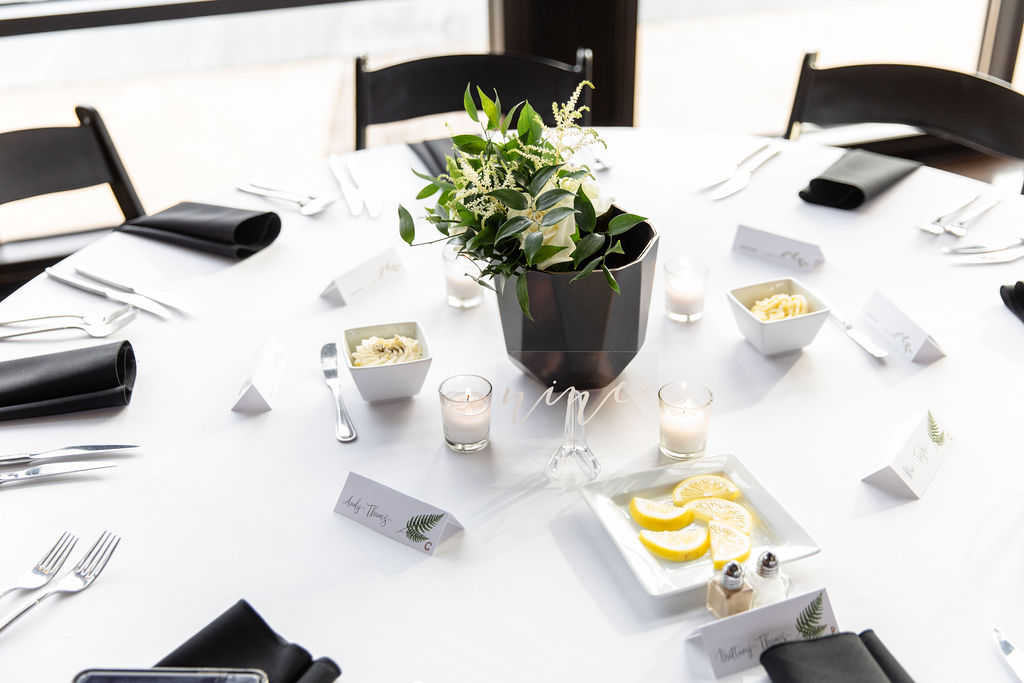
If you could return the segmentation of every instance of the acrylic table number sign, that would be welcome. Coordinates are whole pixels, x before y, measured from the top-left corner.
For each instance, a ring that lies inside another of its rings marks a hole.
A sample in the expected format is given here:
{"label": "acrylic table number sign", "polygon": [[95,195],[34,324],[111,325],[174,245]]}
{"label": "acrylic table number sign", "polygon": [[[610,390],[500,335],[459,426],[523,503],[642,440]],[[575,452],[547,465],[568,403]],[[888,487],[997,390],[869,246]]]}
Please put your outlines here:
{"label": "acrylic table number sign", "polygon": [[862,481],[884,489],[895,495],[918,498],[922,496],[952,447],[953,437],[931,410],[916,416],[899,429]]}
{"label": "acrylic table number sign", "polygon": [[763,651],[775,644],[816,638],[838,633],[838,625],[826,590],[821,588],[779,602],[714,621],[693,632],[689,638],[701,638],[715,676],[720,678],[758,665]]}
{"label": "acrylic table number sign", "polygon": [[356,473],[350,472],[334,510],[338,514],[353,520],[393,540],[430,555],[434,555],[437,546],[464,528],[451,513],[407,495]]}
{"label": "acrylic table number sign", "polygon": [[588,446],[586,437],[584,416],[587,396],[585,392],[579,392],[573,387],[569,387],[565,423],[562,443],[556,449],[549,460],[546,471],[550,478],[557,478],[565,474],[565,463],[572,458],[580,467],[588,480],[594,480],[600,475],[601,469],[600,462]]}

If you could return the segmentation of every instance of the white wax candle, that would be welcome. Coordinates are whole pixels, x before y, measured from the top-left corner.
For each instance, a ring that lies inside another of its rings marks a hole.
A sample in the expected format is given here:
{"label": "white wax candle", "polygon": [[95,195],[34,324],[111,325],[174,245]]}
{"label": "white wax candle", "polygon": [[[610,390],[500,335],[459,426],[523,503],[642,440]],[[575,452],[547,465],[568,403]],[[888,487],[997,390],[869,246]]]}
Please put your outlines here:
{"label": "white wax candle", "polygon": [[464,402],[453,396],[444,402],[442,413],[443,428],[448,441],[459,444],[471,444],[480,442],[488,437],[490,421],[490,406],[489,401],[483,401],[481,394],[467,393],[467,398]]}
{"label": "white wax candle", "polygon": [[446,271],[446,285],[448,295],[464,300],[474,298],[481,295],[481,287],[477,282],[466,275],[464,271],[454,267],[449,267]]}
{"label": "white wax candle", "polygon": [[668,450],[677,453],[696,453],[704,447],[707,438],[708,428],[708,415],[704,409],[694,408],[681,409],[663,406],[660,415],[660,425],[661,445]]}
{"label": "white wax candle", "polygon": [[684,315],[691,315],[703,312],[705,294],[703,281],[697,280],[683,280],[670,280],[666,285],[666,305],[669,313]]}

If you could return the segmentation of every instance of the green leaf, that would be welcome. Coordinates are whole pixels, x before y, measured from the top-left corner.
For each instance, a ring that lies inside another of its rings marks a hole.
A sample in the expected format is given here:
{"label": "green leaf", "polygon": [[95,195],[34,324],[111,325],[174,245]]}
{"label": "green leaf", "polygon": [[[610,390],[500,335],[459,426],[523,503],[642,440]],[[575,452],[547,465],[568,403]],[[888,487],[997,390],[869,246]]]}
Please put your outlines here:
{"label": "green leaf", "polygon": [[464,94],[464,107],[467,113],[474,122],[479,122],[477,109],[471,93],[471,87],[468,82]]}
{"label": "green leaf", "polygon": [[535,197],[539,195],[550,178],[563,164],[556,164],[542,167],[534,174],[530,181],[528,188],[530,195]]}
{"label": "green leaf", "polygon": [[611,219],[608,231],[610,235],[616,235],[627,231],[636,225],[648,219],[634,214],[633,214],[626,213],[617,216]]}
{"label": "green leaf", "polygon": [[538,250],[534,257],[535,263],[542,263],[562,251],[569,247],[563,246],[545,245]]}
{"label": "green leaf", "polygon": [[415,225],[411,215],[401,203],[398,207],[399,223],[400,237],[406,242],[411,245],[415,238]]}
{"label": "green leaf", "polygon": [[556,188],[543,193],[537,198],[536,205],[536,210],[546,210],[552,207],[564,199],[573,196],[572,192],[564,189]]}
{"label": "green leaf", "polygon": [[820,623],[823,613],[823,603],[822,594],[820,591],[816,598],[804,608],[798,616],[796,622],[796,629],[804,639],[809,639],[816,638],[822,634],[828,626]]}
{"label": "green leaf", "polygon": [[518,302],[523,313],[526,318],[532,321],[534,320],[529,310],[529,296],[527,278],[526,273],[524,272],[517,275],[516,288],[516,293]]}
{"label": "green leaf", "polygon": [[504,116],[502,121],[501,132],[504,137],[506,135],[510,124],[518,108],[522,106],[525,102],[519,102],[512,107],[508,113]]}
{"label": "green leaf", "polygon": [[602,233],[590,233],[584,237],[577,243],[576,248],[571,255],[574,263],[577,266],[600,250],[604,243],[605,237]]}
{"label": "green leaf", "polygon": [[475,135],[457,135],[452,137],[452,141],[456,148],[466,154],[478,155],[483,152],[487,145],[487,141]]}
{"label": "green leaf", "polygon": [[477,89],[481,104],[483,110],[488,119],[488,128],[492,127],[496,129],[500,126],[497,107],[494,101],[489,98],[478,85]]}
{"label": "green leaf", "polygon": [[585,169],[581,169],[573,171],[567,171],[563,170],[559,172],[559,177],[566,179],[581,179],[591,174]]}
{"label": "green leaf", "polygon": [[523,247],[528,265],[533,266],[537,262],[536,257],[537,253],[543,245],[544,235],[539,230],[526,236]]}
{"label": "green leaf", "polygon": [[581,232],[592,233],[596,226],[596,214],[592,203],[583,190],[582,185],[577,191],[574,201],[574,207],[577,211],[576,224]]}
{"label": "green leaf", "polygon": [[543,137],[543,125],[540,116],[535,113],[534,114],[531,120],[530,131],[528,138],[529,144],[537,144],[541,142]]}
{"label": "green leaf", "polygon": [[534,110],[528,101],[525,101],[519,115],[517,122],[517,132],[518,136],[524,143],[529,144],[528,138],[530,133],[532,120],[535,114]]}
{"label": "green leaf", "polygon": [[502,188],[488,192],[486,196],[491,196],[497,198],[503,205],[515,210],[523,210],[529,207],[529,201],[527,197],[520,192],[510,189]]}
{"label": "green leaf", "polygon": [[436,185],[432,183],[422,188],[420,192],[416,195],[416,199],[418,200],[427,198],[439,191],[441,189]]}
{"label": "green leaf", "polygon": [[614,245],[605,253],[607,254],[625,254],[624,250],[621,244],[621,241],[616,241]]}
{"label": "green leaf", "polygon": [[395,533],[404,533],[408,539],[417,542],[424,542],[428,540],[427,534],[439,523],[444,516],[444,513],[426,514],[414,516],[408,520],[404,528]]}
{"label": "green leaf", "polygon": [[466,249],[470,251],[476,250],[482,247],[491,246],[494,244],[494,238],[495,234],[492,228],[488,228],[478,232],[466,241]]}
{"label": "green leaf", "polygon": [[601,259],[595,259],[587,264],[577,275],[570,280],[570,284],[571,283],[589,276]]}
{"label": "green leaf", "polygon": [[606,265],[602,263],[602,269],[609,286],[616,294],[620,294],[621,292],[620,288],[616,280],[613,275],[609,269]]}
{"label": "green leaf", "polygon": [[512,236],[517,235],[525,230],[533,224],[532,220],[524,216],[516,216],[505,221],[499,229],[495,241],[496,244]]}
{"label": "green leaf", "polygon": [[929,438],[932,441],[938,446],[942,446],[945,442],[945,432],[940,429],[931,411],[927,411],[927,430]]}
{"label": "green leaf", "polygon": [[438,177],[434,177],[427,174],[418,172],[414,169],[411,169],[414,174],[422,179],[432,183],[444,190],[454,190],[455,186],[450,182]]}
{"label": "green leaf", "polygon": [[576,213],[575,209],[571,207],[557,207],[547,212],[542,219],[541,224],[543,226],[549,226],[554,225],[565,219],[567,217]]}

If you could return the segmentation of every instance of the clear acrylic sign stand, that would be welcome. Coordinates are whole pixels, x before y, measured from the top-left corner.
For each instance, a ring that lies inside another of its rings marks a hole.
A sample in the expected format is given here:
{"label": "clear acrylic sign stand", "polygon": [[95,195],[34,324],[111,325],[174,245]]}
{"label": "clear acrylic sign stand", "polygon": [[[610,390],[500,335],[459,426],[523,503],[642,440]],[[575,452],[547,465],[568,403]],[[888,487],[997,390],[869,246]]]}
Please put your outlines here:
{"label": "clear acrylic sign stand", "polygon": [[552,455],[547,465],[546,472],[550,478],[560,478],[566,471],[565,463],[572,457],[580,467],[588,480],[595,480],[601,472],[601,466],[599,461],[587,444],[584,421],[584,394],[570,387],[567,404],[563,441]]}

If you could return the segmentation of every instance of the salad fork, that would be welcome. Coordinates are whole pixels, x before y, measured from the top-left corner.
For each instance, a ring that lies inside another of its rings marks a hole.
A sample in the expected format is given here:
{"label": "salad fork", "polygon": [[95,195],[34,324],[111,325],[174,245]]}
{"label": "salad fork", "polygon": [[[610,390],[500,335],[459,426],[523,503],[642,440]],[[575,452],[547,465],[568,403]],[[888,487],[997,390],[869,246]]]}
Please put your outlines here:
{"label": "salad fork", "polygon": [[60,569],[77,542],[78,536],[65,531],[53,546],[36,564],[30,571],[24,573],[10,586],[0,589],[0,598],[15,590],[34,590],[48,584]]}
{"label": "salad fork", "polygon": [[54,325],[41,327],[15,328],[10,331],[0,332],[0,340],[47,332],[71,329],[78,329],[83,331],[91,337],[100,338],[106,337],[119,330],[136,318],[138,310],[131,306],[128,306],[105,316],[99,322],[73,322],[61,325]]}
{"label": "salad fork", "polygon": [[19,619],[44,600],[59,593],[77,593],[89,587],[98,577],[107,564],[120,541],[120,537],[108,531],[104,531],[85,557],[80,560],[70,573],[64,575],[56,585],[38,598],[0,620],[0,632]]}
{"label": "salad fork", "polygon": [[128,312],[128,309],[132,308],[132,304],[127,304],[106,315],[96,314],[79,315],[73,314],[58,314],[32,317],[20,319],[4,321],[0,321],[0,326],[8,326],[26,322],[31,322],[41,320],[59,319],[66,318],[79,320],[88,325],[93,325],[102,324],[118,318]]}

